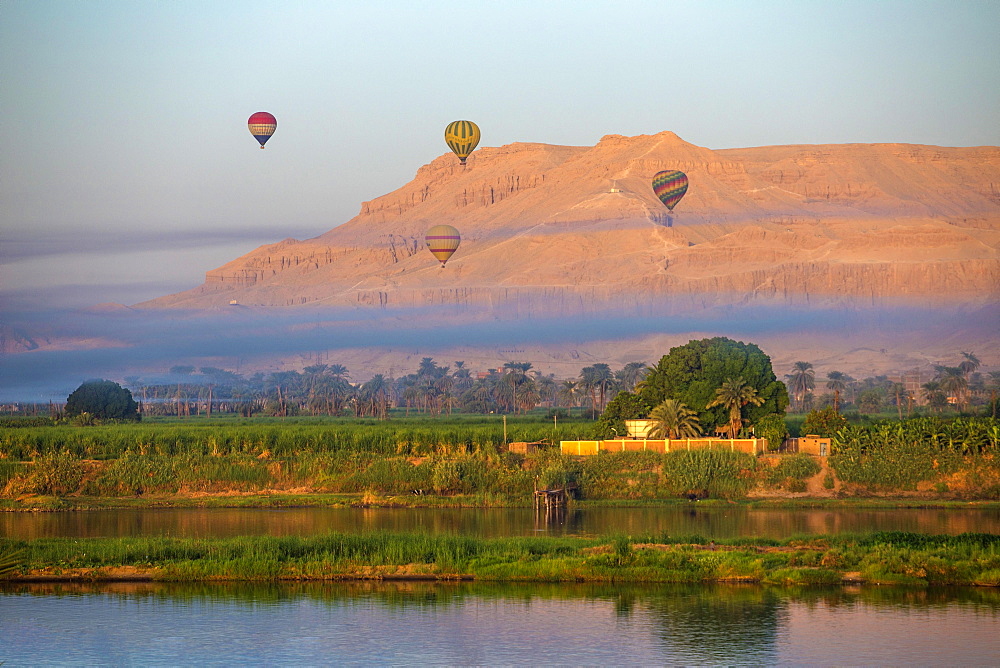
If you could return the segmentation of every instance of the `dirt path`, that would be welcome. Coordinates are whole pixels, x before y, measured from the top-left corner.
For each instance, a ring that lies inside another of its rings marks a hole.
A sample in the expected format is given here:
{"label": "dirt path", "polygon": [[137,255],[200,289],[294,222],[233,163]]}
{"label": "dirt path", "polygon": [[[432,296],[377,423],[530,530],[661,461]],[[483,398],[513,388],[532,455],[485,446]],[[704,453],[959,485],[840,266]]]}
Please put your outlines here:
{"label": "dirt path", "polygon": [[[829,468],[827,464],[827,457],[819,457],[819,461],[821,468],[817,474],[807,480],[807,495],[811,497],[821,497],[825,498],[836,497],[841,487],[841,483]],[[828,474],[834,477],[834,488],[828,489],[824,486],[824,482]]]}

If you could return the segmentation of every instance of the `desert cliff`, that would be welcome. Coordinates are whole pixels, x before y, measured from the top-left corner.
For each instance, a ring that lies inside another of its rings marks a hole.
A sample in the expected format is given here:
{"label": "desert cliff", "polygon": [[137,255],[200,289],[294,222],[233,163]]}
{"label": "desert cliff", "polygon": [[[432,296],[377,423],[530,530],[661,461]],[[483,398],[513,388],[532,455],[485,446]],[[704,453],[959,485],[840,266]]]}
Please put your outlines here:
{"label": "desert cliff", "polygon": [[[464,169],[450,153],[420,168],[410,184],[363,205],[357,217],[312,240],[289,239],[260,248],[207,273],[202,287],[139,304],[145,308],[203,308],[230,304],[273,307],[338,306],[400,308],[446,305],[520,317],[587,314],[610,310],[625,314],[672,314],[719,306],[764,304],[814,307],[955,304],[977,307],[1000,302],[1000,147],[953,148],[892,144],[809,145],[710,150],[666,132],[635,137],[607,136],[591,148],[522,143],[477,149]],[[655,199],[649,180],[661,169],[679,169],[689,174],[690,191],[671,214]],[[424,247],[423,233],[434,224],[451,224],[463,233],[461,246],[443,270]]]}

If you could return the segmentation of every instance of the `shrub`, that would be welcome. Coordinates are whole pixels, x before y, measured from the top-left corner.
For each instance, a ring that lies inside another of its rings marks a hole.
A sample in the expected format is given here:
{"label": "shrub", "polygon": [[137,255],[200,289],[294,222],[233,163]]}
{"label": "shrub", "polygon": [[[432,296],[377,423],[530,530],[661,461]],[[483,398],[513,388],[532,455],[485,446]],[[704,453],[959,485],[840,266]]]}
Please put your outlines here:
{"label": "shrub", "polygon": [[846,419],[838,412],[831,407],[812,411],[806,417],[800,429],[800,434],[805,435],[817,435],[821,437],[831,437],[835,435],[837,431],[848,425]]}
{"label": "shrub", "polygon": [[83,478],[82,462],[76,457],[67,452],[41,455],[35,459],[25,472],[11,479],[7,487],[7,493],[13,494],[34,493],[32,494],[61,496],[77,491]]}
{"label": "shrub", "polygon": [[784,416],[776,413],[763,416],[754,426],[754,432],[757,438],[767,438],[769,451],[776,451],[781,447],[784,441],[788,436],[788,430],[785,421]]}
{"label": "shrub", "polygon": [[819,464],[814,457],[806,454],[794,454],[796,455],[783,456],[776,467],[775,466],[771,473],[772,480],[782,480],[786,478],[792,478],[800,480],[804,480],[813,476],[820,472],[821,468]]}

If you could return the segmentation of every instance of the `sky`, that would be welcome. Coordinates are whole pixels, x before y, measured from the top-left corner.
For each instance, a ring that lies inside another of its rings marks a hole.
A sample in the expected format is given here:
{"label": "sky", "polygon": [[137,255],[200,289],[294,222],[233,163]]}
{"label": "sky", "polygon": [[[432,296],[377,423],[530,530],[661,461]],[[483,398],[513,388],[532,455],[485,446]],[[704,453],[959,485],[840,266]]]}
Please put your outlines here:
{"label": "sky", "polygon": [[[717,148],[803,143],[898,142],[957,146],[1000,145],[1000,2],[989,0],[823,2],[808,0],[670,2],[665,0],[475,2],[184,0],[2,0],[0,9],[0,319],[20,312],[84,307],[105,302],[130,304],[200,285],[205,273],[265,243],[316,236],[356,216],[362,203],[405,185],[420,167],[446,151],[442,130],[453,119],[474,119],[482,130],[484,147],[521,141],[593,146],[605,134],[639,135],[671,130],[693,144]],[[278,118],[278,130],[262,152],[247,130],[246,120],[255,111],[269,111]]]}
{"label": "sky", "polygon": [[[711,149],[795,143],[902,142],[956,146],[1000,144],[1000,7],[997,1],[814,2],[809,0],[736,2],[595,1],[549,2],[340,2],[7,0],[0,4],[0,68],[3,147],[0,157],[0,290],[17,292],[15,303],[135,302],[199,284],[205,272],[263,243],[316,236],[352,218],[367,201],[405,185],[421,166],[444,152],[443,126],[466,117],[481,125],[484,147],[523,141],[592,146],[605,134],[637,135],[672,130],[688,141]],[[263,152],[246,130],[246,118],[260,109],[276,114],[279,128]]]}

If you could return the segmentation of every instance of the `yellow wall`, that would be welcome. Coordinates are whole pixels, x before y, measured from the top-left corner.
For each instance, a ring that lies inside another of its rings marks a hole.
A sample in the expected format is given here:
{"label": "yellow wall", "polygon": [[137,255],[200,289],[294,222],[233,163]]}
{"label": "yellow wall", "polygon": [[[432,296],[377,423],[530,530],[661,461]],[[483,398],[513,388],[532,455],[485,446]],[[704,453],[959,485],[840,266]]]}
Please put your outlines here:
{"label": "yellow wall", "polygon": [[762,455],[767,449],[767,439],[731,439],[701,438],[699,439],[637,440],[624,439],[595,441],[561,441],[561,453],[571,455],[595,455],[599,452],[615,452],[644,451],[661,453],[708,448],[716,448]]}

